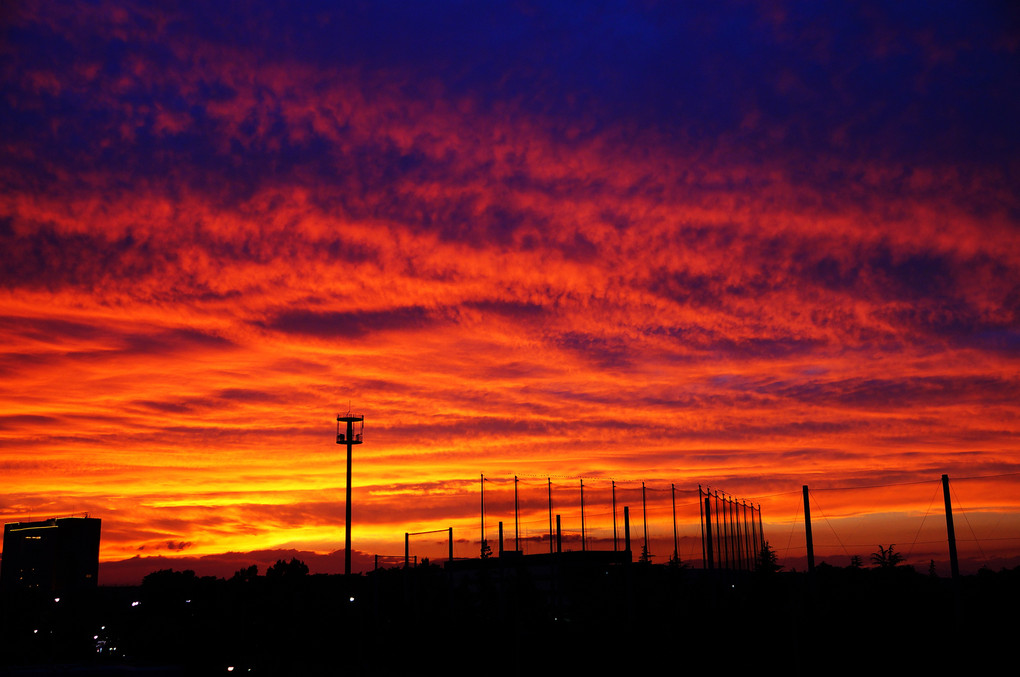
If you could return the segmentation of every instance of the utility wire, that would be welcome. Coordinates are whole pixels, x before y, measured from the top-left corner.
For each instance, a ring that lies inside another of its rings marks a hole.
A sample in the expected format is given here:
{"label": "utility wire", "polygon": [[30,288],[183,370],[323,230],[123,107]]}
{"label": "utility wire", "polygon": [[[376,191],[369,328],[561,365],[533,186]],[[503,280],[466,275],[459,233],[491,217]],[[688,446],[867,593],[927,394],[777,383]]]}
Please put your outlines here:
{"label": "utility wire", "polygon": [[929,515],[937,497],[939,488],[941,487],[941,480],[939,480],[932,495],[929,505],[921,519],[921,523],[908,550],[907,549],[906,557],[908,560],[913,550],[916,545],[925,521],[928,515]]}
{"label": "utility wire", "polygon": [[954,496],[962,514],[972,535],[981,555],[985,562],[989,561],[988,557],[985,553],[969,520],[969,517],[951,483],[950,484],[950,489]]}
{"label": "utility wire", "polygon": [[841,541],[830,520],[821,508],[816,496],[810,491],[809,495],[819,513],[825,521],[840,547],[843,549],[847,557],[851,557],[847,549]]}

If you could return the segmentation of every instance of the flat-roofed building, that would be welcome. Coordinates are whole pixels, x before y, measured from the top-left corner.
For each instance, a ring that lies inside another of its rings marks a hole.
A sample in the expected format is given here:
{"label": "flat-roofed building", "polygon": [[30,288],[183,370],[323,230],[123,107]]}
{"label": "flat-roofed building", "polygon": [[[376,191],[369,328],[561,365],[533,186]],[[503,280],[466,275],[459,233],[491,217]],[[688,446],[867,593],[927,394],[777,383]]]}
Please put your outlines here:
{"label": "flat-roofed building", "polygon": [[85,517],[68,517],[32,522],[8,523],[4,528],[2,561],[0,565],[0,590],[6,593],[32,593],[60,595],[95,588],[97,582],[101,519]]}

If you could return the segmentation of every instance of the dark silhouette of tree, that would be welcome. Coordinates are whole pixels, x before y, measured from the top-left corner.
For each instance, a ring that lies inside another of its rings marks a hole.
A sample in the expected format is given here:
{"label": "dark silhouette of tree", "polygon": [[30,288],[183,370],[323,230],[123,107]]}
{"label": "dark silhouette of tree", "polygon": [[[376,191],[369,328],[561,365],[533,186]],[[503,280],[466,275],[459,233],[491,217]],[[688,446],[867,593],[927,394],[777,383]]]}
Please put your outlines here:
{"label": "dark silhouette of tree", "polygon": [[172,569],[165,569],[148,574],[143,578],[142,589],[145,593],[157,599],[182,599],[194,593],[200,585],[207,584],[215,580],[214,576],[199,578],[193,570],[176,571]]}
{"label": "dark silhouette of tree", "polygon": [[292,558],[291,562],[285,562],[283,559],[279,560],[267,570],[266,577],[270,579],[277,579],[282,578],[291,579],[307,575],[309,573],[309,569],[306,564],[296,558]]}
{"label": "dark silhouette of tree", "polygon": [[648,546],[642,545],[641,553],[638,561],[644,563],[651,563],[652,555],[648,551]]}
{"label": "dark silhouette of tree", "polygon": [[758,572],[769,574],[778,572],[784,567],[778,564],[776,552],[769,542],[765,541],[762,546],[757,559],[756,568]]}
{"label": "dark silhouette of tree", "polygon": [[930,559],[929,568],[928,573],[930,577],[935,578],[937,577],[936,567],[935,564],[934,559]]}
{"label": "dark silhouette of tree", "polygon": [[258,577],[258,565],[252,565],[249,567],[240,569],[234,573],[230,580],[240,582],[250,582],[254,580]]}
{"label": "dark silhouette of tree", "polygon": [[480,555],[481,559],[489,559],[492,555],[492,550],[487,540],[483,540]]}
{"label": "dark silhouette of tree", "polygon": [[888,548],[878,545],[878,551],[871,554],[871,562],[881,569],[892,569],[899,565],[904,559],[903,555],[894,551],[894,544],[890,544]]}
{"label": "dark silhouette of tree", "polygon": [[858,555],[853,555],[850,559],[850,565],[849,565],[851,569],[859,569],[863,568],[863,563],[862,558]]}

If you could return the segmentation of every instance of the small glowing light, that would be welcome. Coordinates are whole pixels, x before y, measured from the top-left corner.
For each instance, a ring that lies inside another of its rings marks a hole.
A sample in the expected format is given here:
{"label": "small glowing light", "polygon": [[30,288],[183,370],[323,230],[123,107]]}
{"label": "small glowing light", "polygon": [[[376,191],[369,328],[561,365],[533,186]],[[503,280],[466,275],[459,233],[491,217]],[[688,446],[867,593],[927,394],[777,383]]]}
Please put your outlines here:
{"label": "small glowing light", "polygon": [[227,669],[228,672],[230,672],[234,671],[234,667],[232,666],[228,666]]}
{"label": "small glowing light", "polygon": [[34,629],[33,632],[33,634],[37,634],[38,633],[38,629]]}
{"label": "small glowing light", "polygon": [[353,596],[352,595],[349,599],[350,602],[354,602],[355,601],[355,597]]}
{"label": "small glowing light", "polygon": [[98,640],[98,635],[94,635],[93,639],[96,640]]}
{"label": "small glowing light", "polygon": [[136,607],[140,605],[140,601],[133,601],[131,604],[132,607]]}
{"label": "small glowing light", "polygon": [[187,603],[191,603],[191,599],[186,599],[185,602]]}
{"label": "small glowing light", "polygon": [[55,597],[54,600],[55,604],[56,603],[60,602],[60,597]]}

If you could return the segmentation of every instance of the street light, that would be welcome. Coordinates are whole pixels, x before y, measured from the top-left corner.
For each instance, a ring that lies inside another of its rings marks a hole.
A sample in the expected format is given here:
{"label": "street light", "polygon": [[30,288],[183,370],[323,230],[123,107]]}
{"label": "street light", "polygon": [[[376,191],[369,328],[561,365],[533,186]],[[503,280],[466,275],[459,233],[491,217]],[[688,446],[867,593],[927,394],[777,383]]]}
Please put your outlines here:
{"label": "street light", "polygon": [[[345,562],[345,575],[351,575],[351,518],[352,488],[351,484],[352,468],[352,446],[356,444],[362,444],[364,416],[359,414],[351,414],[349,410],[345,416],[337,415],[337,444],[347,444],[346,489]],[[346,422],[346,431],[341,433],[340,422]]]}

